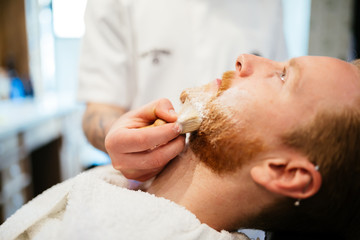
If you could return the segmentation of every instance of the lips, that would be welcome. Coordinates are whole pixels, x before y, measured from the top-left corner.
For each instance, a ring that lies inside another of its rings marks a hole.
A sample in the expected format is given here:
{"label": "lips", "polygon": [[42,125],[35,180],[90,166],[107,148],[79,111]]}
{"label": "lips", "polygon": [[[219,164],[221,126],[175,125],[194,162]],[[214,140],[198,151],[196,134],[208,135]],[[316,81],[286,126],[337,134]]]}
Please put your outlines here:
{"label": "lips", "polygon": [[220,88],[222,81],[223,80],[218,78],[216,79],[217,87],[218,88]]}

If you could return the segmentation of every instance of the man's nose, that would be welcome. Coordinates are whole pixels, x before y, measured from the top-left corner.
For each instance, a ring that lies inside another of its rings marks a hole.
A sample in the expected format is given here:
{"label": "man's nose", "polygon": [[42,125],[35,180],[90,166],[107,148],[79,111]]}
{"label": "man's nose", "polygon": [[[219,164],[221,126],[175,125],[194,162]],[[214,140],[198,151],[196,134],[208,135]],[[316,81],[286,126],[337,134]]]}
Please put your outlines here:
{"label": "man's nose", "polygon": [[273,71],[274,68],[276,68],[277,62],[261,57],[249,54],[242,54],[237,58],[235,66],[236,68],[236,75],[240,77],[246,77],[250,76],[255,73],[255,70],[260,72],[265,73],[269,70]]}

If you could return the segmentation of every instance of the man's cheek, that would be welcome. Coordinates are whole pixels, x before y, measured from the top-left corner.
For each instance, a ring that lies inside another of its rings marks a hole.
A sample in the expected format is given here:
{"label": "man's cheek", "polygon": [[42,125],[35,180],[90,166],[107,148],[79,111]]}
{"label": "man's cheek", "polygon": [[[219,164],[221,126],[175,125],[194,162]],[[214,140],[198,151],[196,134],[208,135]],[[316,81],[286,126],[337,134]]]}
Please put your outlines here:
{"label": "man's cheek", "polygon": [[214,101],[214,104],[216,104],[223,109],[229,108],[232,111],[247,111],[247,109],[252,108],[253,102],[255,99],[251,93],[251,92],[242,89],[230,88],[230,89],[226,91]]}

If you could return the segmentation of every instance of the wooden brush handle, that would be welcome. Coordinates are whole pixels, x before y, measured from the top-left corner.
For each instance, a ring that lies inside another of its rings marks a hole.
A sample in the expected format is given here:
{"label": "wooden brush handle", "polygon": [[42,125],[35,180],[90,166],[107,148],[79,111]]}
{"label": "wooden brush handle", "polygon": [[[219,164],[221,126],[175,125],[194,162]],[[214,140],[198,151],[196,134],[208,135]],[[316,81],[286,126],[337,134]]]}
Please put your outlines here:
{"label": "wooden brush handle", "polygon": [[146,128],[160,126],[166,124],[167,122],[161,119],[158,119],[152,124],[141,128]]}

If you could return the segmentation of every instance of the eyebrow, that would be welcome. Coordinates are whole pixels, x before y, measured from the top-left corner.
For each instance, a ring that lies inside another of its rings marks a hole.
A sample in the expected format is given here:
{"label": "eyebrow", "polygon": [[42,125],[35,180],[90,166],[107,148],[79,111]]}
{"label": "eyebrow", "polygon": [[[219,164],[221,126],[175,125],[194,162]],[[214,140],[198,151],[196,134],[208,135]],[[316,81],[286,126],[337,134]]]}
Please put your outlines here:
{"label": "eyebrow", "polygon": [[299,88],[300,81],[301,75],[301,70],[300,72],[301,67],[298,62],[295,58],[293,58],[289,60],[288,66],[291,79],[288,80],[290,80],[289,84],[291,89],[294,91],[296,91],[297,88]]}

